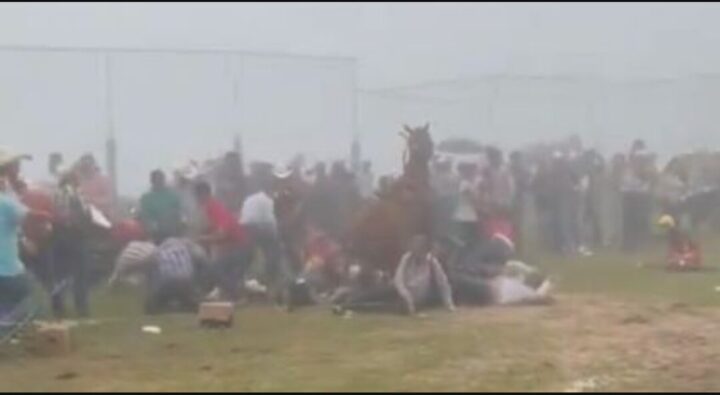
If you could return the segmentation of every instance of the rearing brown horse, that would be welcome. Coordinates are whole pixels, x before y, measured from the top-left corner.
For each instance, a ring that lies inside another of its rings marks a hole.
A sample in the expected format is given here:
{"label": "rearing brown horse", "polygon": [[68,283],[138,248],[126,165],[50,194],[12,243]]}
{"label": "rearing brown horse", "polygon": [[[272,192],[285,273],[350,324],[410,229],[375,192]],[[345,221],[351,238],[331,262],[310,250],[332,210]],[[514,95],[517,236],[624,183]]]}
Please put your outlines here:
{"label": "rearing brown horse", "polygon": [[434,144],[429,132],[429,124],[412,129],[405,124],[401,135],[406,141],[406,150],[403,156],[403,173],[377,201],[362,212],[350,229],[348,252],[364,266],[392,273],[406,249],[409,239],[416,234],[431,234],[431,192],[429,178],[429,163],[434,153]]}

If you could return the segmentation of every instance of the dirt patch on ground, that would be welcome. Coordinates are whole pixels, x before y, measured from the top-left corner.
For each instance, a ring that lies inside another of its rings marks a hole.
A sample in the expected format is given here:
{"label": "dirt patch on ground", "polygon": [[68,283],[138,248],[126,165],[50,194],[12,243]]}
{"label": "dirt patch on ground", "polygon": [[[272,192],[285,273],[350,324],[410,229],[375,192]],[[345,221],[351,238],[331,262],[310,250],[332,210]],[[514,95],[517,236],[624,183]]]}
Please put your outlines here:
{"label": "dirt patch on ground", "polygon": [[531,325],[550,336],[553,351],[548,363],[559,369],[564,385],[553,390],[571,392],[612,390],[664,390],[703,391],[717,388],[720,380],[720,310],[669,303],[631,303],[607,297],[574,295],[570,297],[563,297],[556,305],[545,307],[491,308],[469,313],[460,320],[480,320],[485,323]]}

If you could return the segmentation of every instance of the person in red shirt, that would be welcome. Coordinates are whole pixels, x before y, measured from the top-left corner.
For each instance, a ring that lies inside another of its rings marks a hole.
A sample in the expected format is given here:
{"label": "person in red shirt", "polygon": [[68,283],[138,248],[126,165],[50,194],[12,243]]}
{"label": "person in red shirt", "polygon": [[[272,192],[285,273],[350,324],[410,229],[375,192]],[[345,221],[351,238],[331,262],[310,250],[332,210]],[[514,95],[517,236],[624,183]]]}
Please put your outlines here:
{"label": "person in red shirt", "polygon": [[250,262],[251,256],[250,244],[246,232],[236,217],[223,203],[213,196],[210,185],[206,182],[200,181],[195,186],[195,196],[199,205],[207,220],[208,228],[205,233],[199,237],[199,241],[209,247],[213,263],[214,274],[213,279],[221,292],[222,298],[231,301],[237,300],[239,293],[238,283],[243,279],[245,270]]}

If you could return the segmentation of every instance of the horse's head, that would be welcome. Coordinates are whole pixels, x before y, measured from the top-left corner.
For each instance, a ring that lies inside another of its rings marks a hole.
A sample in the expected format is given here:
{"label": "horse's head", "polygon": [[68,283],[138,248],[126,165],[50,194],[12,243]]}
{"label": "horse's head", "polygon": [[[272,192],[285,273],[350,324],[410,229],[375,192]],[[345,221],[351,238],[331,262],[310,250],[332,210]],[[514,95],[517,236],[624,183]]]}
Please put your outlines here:
{"label": "horse's head", "polygon": [[401,134],[406,140],[408,159],[407,157],[408,162],[412,162],[417,161],[423,163],[428,163],[434,154],[434,144],[431,136],[429,132],[429,125],[427,123],[423,126],[412,128],[404,124]]}

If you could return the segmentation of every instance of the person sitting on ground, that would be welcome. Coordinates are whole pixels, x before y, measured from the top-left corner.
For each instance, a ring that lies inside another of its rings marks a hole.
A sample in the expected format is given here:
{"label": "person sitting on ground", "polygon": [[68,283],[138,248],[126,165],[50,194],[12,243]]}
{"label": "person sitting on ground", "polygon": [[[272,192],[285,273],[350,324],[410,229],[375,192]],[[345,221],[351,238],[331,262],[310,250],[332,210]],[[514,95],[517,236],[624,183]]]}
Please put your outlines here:
{"label": "person sitting on ground", "polygon": [[671,270],[692,270],[699,269],[702,265],[702,258],[699,245],[691,239],[687,233],[680,229],[673,217],[669,215],[663,215],[658,221],[658,225],[665,230],[667,238],[667,249],[668,247],[666,262],[667,268]]}
{"label": "person sitting on ground", "polygon": [[410,315],[416,314],[419,309],[427,307],[440,299],[449,311],[455,310],[451,287],[443,268],[435,256],[430,250],[428,237],[424,235],[417,235],[411,241],[409,251],[404,254],[393,278],[390,279],[384,276],[382,271],[372,270],[366,265],[361,266],[359,273],[353,274],[352,266],[350,272],[353,283],[348,287],[341,287],[332,299],[335,305],[333,311],[337,314],[345,314],[355,311],[388,311],[392,312],[403,311]]}
{"label": "person sitting on ground", "polygon": [[394,276],[394,285],[404,304],[408,314],[414,315],[418,308],[424,307],[430,303],[434,296],[439,296],[447,309],[451,311],[455,310],[450,284],[444,270],[436,258],[431,252],[427,236],[417,235],[412,239],[410,250],[404,254]]}
{"label": "person sitting on ground", "polygon": [[326,233],[317,228],[310,226],[308,232],[308,237],[304,249],[304,263],[303,270],[289,286],[287,297],[287,307],[289,311],[301,306],[320,303],[330,300],[332,295],[339,289],[348,278],[347,260],[339,243]]}

